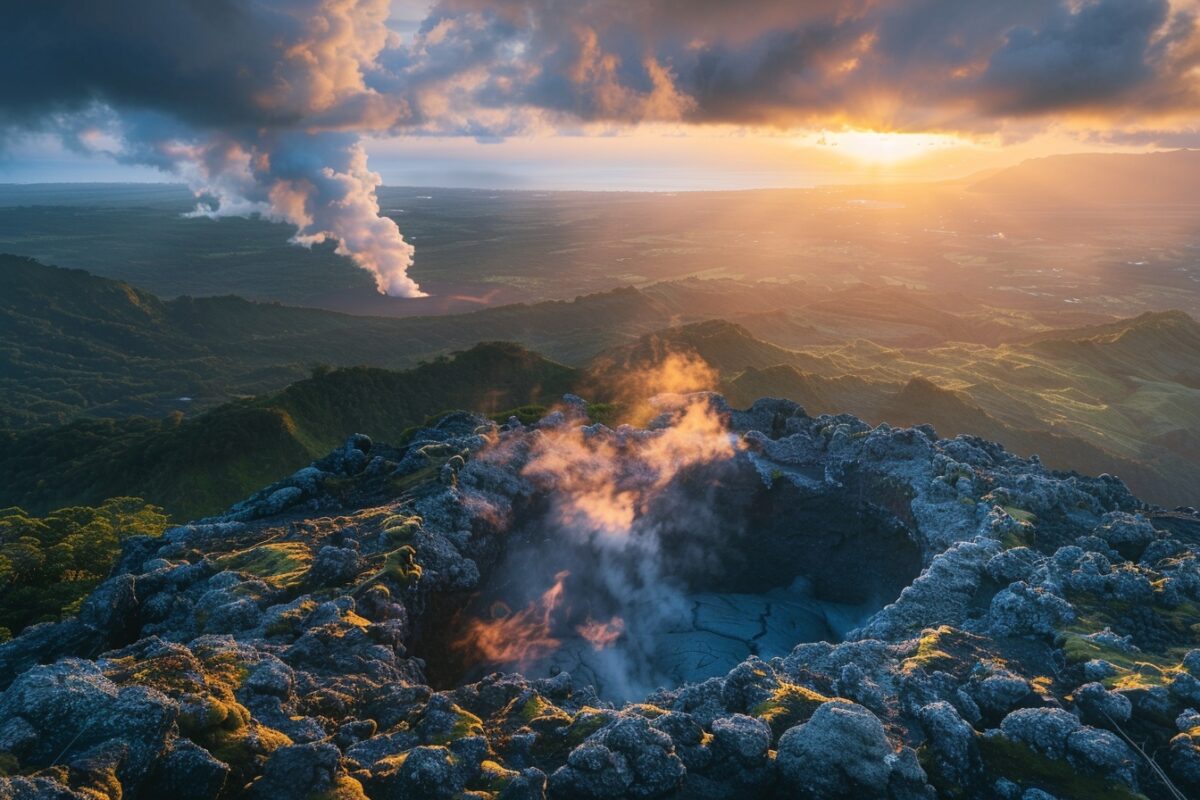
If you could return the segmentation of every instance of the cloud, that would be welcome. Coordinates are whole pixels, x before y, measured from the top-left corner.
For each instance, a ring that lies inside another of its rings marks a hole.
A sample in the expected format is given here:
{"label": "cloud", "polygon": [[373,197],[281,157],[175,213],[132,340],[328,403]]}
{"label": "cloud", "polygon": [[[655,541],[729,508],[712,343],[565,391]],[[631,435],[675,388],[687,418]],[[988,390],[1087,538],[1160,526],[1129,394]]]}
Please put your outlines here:
{"label": "cloud", "polygon": [[0,66],[10,79],[0,83],[0,104],[6,121],[36,120],[48,114],[84,111],[97,102],[124,110],[160,111],[197,127],[318,125],[324,127],[395,124],[406,113],[401,99],[372,92],[365,77],[394,36],[386,27],[387,0],[262,0],[252,3],[235,0],[123,0],[118,4],[71,0],[40,0],[6,16]]}
{"label": "cloud", "polygon": [[439,85],[439,108],[424,108],[413,121],[419,125],[438,117],[446,128],[483,124],[487,112],[522,107],[556,117],[606,122],[666,121],[785,126],[816,124],[897,129],[997,130],[1016,117],[1063,115],[1082,108],[1124,116],[1134,112],[1196,112],[1198,29],[1189,3],[1172,7],[1167,0],[916,0],[858,0],[842,3],[760,0],[750,3],[619,0],[564,3],[553,0],[444,0],[436,5],[397,69],[417,92]]}
{"label": "cloud", "polygon": [[1021,26],[1008,33],[1004,45],[993,54],[979,82],[987,110],[994,114],[1027,114],[1107,104],[1141,106],[1161,95],[1162,84],[1173,84],[1171,71],[1190,64],[1171,64],[1170,47],[1191,32],[1185,27],[1164,31],[1170,10],[1165,0],[1099,0],[1072,11],[1061,7],[1039,28]]}
{"label": "cloud", "polygon": [[780,126],[841,123],[861,127],[994,129],[1014,117],[1055,116],[1083,108],[1124,117],[1133,112],[1194,113],[1199,109],[1195,68],[1200,65],[1200,37],[1191,0],[887,0],[754,0],[737,4],[714,0],[446,0],[434,3],[416,32],[402,38],[387,25],[394,7],[410,17],[422,4],[390,4],[385,0],[128,0],[117,7],[80,0],[42,0],[9,17],[0,67],[23,78],[0,84],[0,118],[10,125],[40,125],[102,105],[126,112],[154,112],[196,129],[250,128],[501,136],[546,125],[656,121]]}

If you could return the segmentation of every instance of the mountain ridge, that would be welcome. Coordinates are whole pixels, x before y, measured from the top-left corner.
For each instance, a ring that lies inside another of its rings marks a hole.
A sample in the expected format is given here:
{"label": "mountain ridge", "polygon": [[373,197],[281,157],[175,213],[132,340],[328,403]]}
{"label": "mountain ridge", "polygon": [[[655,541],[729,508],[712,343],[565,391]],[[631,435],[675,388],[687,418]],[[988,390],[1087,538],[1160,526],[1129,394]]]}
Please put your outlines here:
{"label": "mountain ridge", "polygon": [[1068,203],[1081,207],[1129,204],[1193,204],[1197,202],[1194,188],[1200,181],[1200,150],[1179,149],[1146,153],[1090,153],[1060,154],[1027,160],[971,184],[969,190],[977,193],[1004,196],[1038,204]]}

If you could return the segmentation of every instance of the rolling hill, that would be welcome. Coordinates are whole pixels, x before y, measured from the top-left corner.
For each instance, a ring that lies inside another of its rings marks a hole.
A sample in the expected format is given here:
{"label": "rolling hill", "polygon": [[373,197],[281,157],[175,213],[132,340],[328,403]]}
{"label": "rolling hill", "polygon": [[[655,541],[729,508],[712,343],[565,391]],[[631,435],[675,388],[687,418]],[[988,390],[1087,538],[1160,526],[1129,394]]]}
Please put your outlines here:
{"label": "rolling hill", "polygon": [[68,505],[88,505],[113,496],[136,495],[151,498],[180,520],[217,512],[253,490],[303,466],[359,431],[394,442],[402,442],[406,431],[435,413],[459,407],[495,413],[533,403],[556,400],[573,386],[577,373],[512,344],[480,344],[462,353],[402,372],[363,367],[322,371],[273,395],[225,404],[192,418],[104,420],[83,419],[61,427],[0,435],[0,507],[15,505],[37,512]]}
{"label": "rolling hill", "polygon": [[[653,368],[669,353],[689,354],[713,367],[711,384],[739,405],[768,394],[795,399],[814,413],[848,411],[873,422],[930,423],[944,434],[970,433],[998,440],[1022,455],[1037,453],[1050,466],[1119,474],[1147,498],[1169,505],[1197,504],[1200,463],[1200,325],[1182,312],[1155,313],[1071,330],[1036,330],[1021,340],[989,344],[938,339],[997,331],[961,322],[978,308],[950,315],[933,313],[922,293],[865,287],[834,305],[824,293],[805,305],[749,313],[754,295],[771,292],[725,281],[667,284],[531,305],[506,306],[454,317],[376,318],[222,298],[162,300],[118,282],[0,256],[0,428],[0,503],[24,504],[37,511],[66,503],[95,503],[113,495],[140,494],[182,516],[210,512],[319,455],[352,431],[392,439],[428,415],[454,406],[491,412],[553,400],[570,389],[598,402],[619,401],[622,376]],[[699,305],[715,314],[723,291],[735,321],[708,319],[675,324],[678,298],[712,293]],[[837,338],[859,321],[886,341]],[[904,347],[896,343],[938,331],[933,347]],[[471,346],[501,339],[519,344]]]}
{"label": "rolling hill", "polygon": [[501,307],[459,316],[399,319],[359,316],[248,301],[234,297],[160,299],[122,283],[79,271],[47,267],[25,258],[0,255],[0,430],[66,422],[80,416],[121,418],[132,415],[163,416],[174,411],[195,412],[239,397],[274,392],[307,375],[317,364],[341,367],[364,365],[400,370],[483,341],[511,340],[542,350],[559,360],[580,362],[607,348],[666,325],[674,315],[653,298],[630,288],[566,301]]}
{"label": "rolling hill", "polygon": [[[189,414],[236,398],[274,392],[305,376],[317,365],[408,369],[435,357],[486,341],[512,341],[566,364],[582,366],[600,354],[627,345],[643,347],[638,338],[669,326],[730,317],[741,326],[742,344],[729,343],[728,369],[786,363],[787,357],[769,351],[768,341],[790,347],[839,343],[866,330],[875,341],[894,345],[906,342],[943,343],[948,335],[970,342],[1016,337],[1021,327],[996,323],[976,307],[961,315],[930,313],[927,293],[865,287],[830,298],[828,293],[796,284],[687,280],[585,295],[571,300],[501,306],[459,315],[401,318],[359,316],[227,297],[161,299],[129,285],[76,270],[48,267],[25,257],[0,256],[0,430],[63,423],[81,416],[121,418],[133,415],[162,416],[177,411]],[[749,360],[734,353],[750,339],[759,339],[758,355]],[[714,327],[705,336],[722,337]],[[716,340],[706,348],[715,357]]]}
{"label": "rolling hill", "polygon": [[790,350],[757,339],[744,326],[714,321],[668,329],[600,357],[593,366],[599,376],[592,385],[605,386],[623,369],[642,368],[667,352],[683,353],[712,365],[720,374],[720,389],[737,405],[764,396],[787,397],[803,404],[812,413],[850,412],[868,420],[899,425],[930,423],[944,435],[973,434],[999,441],[1022,455],[1038,454],[1049,466],[1095,474],[1106,472],[1119,475],[1144,496],[1168,505],[1196,503],[1200,478],[1200,448],[1192,431],[1200,429],[1200,386],[1195,379],[1200,365],[1200,325],[1184,313],[1148,314],[1109,325],[1060,332],[1025,343],[996,345],[953,344],[930,348],[899,349],[861,340],[835,345]]}

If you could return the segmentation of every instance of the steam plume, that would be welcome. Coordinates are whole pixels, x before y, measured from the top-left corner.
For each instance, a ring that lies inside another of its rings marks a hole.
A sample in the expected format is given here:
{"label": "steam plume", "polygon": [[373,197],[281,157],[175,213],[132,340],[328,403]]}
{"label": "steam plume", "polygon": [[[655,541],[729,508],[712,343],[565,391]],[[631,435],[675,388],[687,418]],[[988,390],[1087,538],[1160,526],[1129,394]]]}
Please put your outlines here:
{"label": "steam plume", "polygon": [[493,610],[495,618],[489,621],[477,619],[470,622],[465,636],[454,644],[459,651],[474,650],[481,656],[494,663],[512,663],[523,667],[532,662],[544,657],[558,648],[560,642],[554,635],[553,616],[562,600],[564,582],[569,573],[561,571],[555,575],[554,584],[542,594],[540,598],[515,614],[500,602]]}
{"label": "steam plume", "polygon": [[[458,649],[493,665],[528,668],[531,662],[555,663],[555,652],[568,636],[593,651],[587,666],[608,697],[632,698],[654,688],[666,676],[655,674],[655,651],[662,633],[686,628],[691,614],[687,591],[675,576],[711,572],[704,560],[711,557],[713,538],[734,533],[720,527],[709,504],[696,502],[695,487],[683,488],[679,479],[696,468],[733,459],[741,445],[707,394],[663,395],[653,401],[661,415],[649,430],[566,425],[539,431],[521,473],[549,506],[527,550],[513,545],[500,572],[511,582],[506,591],[537,591],[552,586],[521,611],[491,620],[472,620],[464,633]],[[707,365],[674,358],[635,377],[643,387],[692,386],[707,379]],[[686,530],[689,541],[669,554],[664,551],[664,536]],[[537,653],[492,647],[496,641],[536,642]],[[511,459],[512,454],[501,445],[481,458]],[[676,559],[697,562],[680,566]]]}
{"label": "steam plume", "polygon": [[[350,257],[357,265],[373,275],[379,293],[405,297],[425,296],[406,272],[412,264],[414,248],[404,240],[394,220],[380,216],[376,193],[381,177],[368,169],[366,155],[356,136],[341,133],[291,134],[248,144],[234,143],[194,162],[190,173],[193,189],[201,199],[194,214],[211,217],[256,215],[295,226],[292,243],[307,247],[330,240],[337,242],[337,254]],[[205,202],[204,197],[215,198],[215,204]]]}

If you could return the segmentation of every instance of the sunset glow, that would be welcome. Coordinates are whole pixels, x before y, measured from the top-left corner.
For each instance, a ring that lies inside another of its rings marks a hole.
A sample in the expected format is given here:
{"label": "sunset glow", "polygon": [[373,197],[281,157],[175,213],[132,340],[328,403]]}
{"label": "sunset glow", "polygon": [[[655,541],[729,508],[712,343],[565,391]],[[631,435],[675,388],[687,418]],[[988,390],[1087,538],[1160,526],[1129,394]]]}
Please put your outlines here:
{"label": "sunset glow", "polygon": [[831,148],[832,152],[867,164],[894,165],[920,158],[943,150],[966,145],[965,140],[955,136],[932,133],[883,132],[868,130],[849,130],[834,132],[823,132],[801,138],[800,142],[808,147],[814,145]]}

